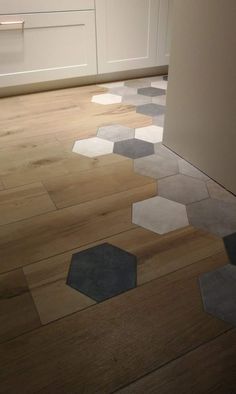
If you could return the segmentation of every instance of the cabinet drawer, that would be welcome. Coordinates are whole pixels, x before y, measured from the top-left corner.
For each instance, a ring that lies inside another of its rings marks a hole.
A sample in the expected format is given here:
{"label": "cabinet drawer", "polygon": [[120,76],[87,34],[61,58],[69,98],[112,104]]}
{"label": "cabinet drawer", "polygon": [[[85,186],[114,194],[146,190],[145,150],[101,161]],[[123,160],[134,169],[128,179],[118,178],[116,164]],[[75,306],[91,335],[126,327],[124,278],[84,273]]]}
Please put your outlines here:
{"label": "cabinet drawer", "polygon": [[82,10],[89,10],[94,9],[94,0],[13,0],[0,0],[0,14],[11,14],[26,13],[59,11]]}
{"label": "cabinet drawer", "polygon": [[0,87],[12,86],[30,83],[97,74],[96,53],[95,22],[95,16],[94,11],[84,11],[82,12],[50,13],[34,14],[5,15],[0,17],[0,21],[5,23],[0,28]]}

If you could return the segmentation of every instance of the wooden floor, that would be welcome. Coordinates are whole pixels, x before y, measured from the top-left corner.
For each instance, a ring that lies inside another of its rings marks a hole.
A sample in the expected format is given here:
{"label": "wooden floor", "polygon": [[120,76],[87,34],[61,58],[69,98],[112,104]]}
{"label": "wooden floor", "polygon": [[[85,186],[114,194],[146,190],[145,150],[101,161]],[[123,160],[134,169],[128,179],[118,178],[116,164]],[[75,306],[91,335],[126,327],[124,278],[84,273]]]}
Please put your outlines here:
{"label": "wooden floor", "polygon": [[[119,104],[104,106],[91,103],[91,96],[107,91],[97,85],[10,98],[0,99],[0,354],[0,393],[24,394],[39,393],[61,394],[100,393],[119,393],[190,394],[212,393],[231,394],[236,393],[236,330],[227,324],[203,312],[198,281],[199,275],[226,264],[227,260],[222,240],[190,226],[161,236],[134,225],[131,221],[131,208],[133,203],[156,195],[157,187],[155,180],[134,173],[132,160],[112,154],[92,159],[72,153],[73,141],[95,135],[99,126],[115,123],[135,127],[151,125],[151,119],[136,112],[134,107]],[[99,304],[65,284],[72,253],[105,241],[133,253],[138,257],[138,287]]]}

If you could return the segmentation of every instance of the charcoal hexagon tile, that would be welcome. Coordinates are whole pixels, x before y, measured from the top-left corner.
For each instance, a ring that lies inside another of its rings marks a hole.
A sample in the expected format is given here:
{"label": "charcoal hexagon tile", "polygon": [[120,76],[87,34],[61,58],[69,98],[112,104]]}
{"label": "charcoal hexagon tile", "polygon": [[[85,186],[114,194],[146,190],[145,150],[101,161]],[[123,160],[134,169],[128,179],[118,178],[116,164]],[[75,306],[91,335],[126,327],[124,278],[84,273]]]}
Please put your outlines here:
{"label": "charcoal hexagon tile", "polygon": [[115,142],[114,144],[114,148],[113,152],[120,155],[133,159],[148,156],[154,153],[154,145],[151,143],[144,141],[136,139],[128,139],[130,140]]}
{"label": "charcoal hexagon tile", "polygon": [[236,232],[234,233],[229,235],[225,237],[224,237],[223,241],[224,241],[225,248],[231,264],[236,265]]}
{"label": "charcoal hexagon tile", "polygon": [[201,275],[199,279],[200,286],[204,309],[208,313],[236,327],[236,267],[230,264],[228,264],[213,271],[205,274]]}
{"label": "charcoal hexagon tile", "polygon": [[122,103],[129,105],[137,106],[147,104],[152,102],[152,98],[146,96],[142,96],[137,94],[134,94],[130,95],[124,95],[122,98]]}
{"label": "charcoal hexagon tile", "polygon": [[118,295],[135,287],[137,283],[137,265],[136,256],[133,255],[108,243],[106,243],[84,250],[73,255],[67,279],[67,285],[86,295],[97,302],[101,302],[105,300]]}
{"label": "charcoal hexagon tile", "polygon": [[140,88],[147,87],[151,86],[151,79],[149,78],[139,78],[141,79],[136,79],[125,81],[125,86],[136,88]]}
{"label": "charcoal hexagon tile", "polygon": [[112,94],[118,95],[120,96],[129,95],[133,95],[137,94],[137,88],[135,88],[124,86],[120,86],[122,87],[115,87],[109,90],[111,91],[108,91]]}
{"label": "charcoal hexagon tile", "polygon": [[186,176],[181,174],[176,175],[167,177],[162,179],[158,181],[158,195],[166,198],[186,205],[194,202],[209,198],[208,190],[205,183],[201,180]]}
{"label": "charcoal hexagon tile", "polygon": [[149,103],[151,104],[147,104],[138,106],[137,105],[136,112],[139,113],[149,116],[153,117],[157,116],[162,115],[165,113],[165,107],[163,106],[158,105],[153,103]]}
{"label": "charcoal hexagon tile", "polygon": [[138,94],[146,96],[153,97],[165,95],[165,90],[153,87],[144,87],[146,88],[142,88],[138,89]]}
{"label": "charcoal hexagon tile", "polygon": [[161,96],[152,97],[152,103],[164,106],[166,106],[166,97],[168,96],[164,95],[159,95]]}
{"label": "charcoal hexagon tile", "polygon": [[135,138],[149,142],[153,143],[157,143],[162,141],[163,137],[163,128],[153,125],[148,126],[135,129]]}
{"label": "charcoal hexagon tile", "polygon": [[132,220],[134,224],[138,225],[156,233],[160,234],[164,234],[189,225],[187,214],[185,206],[176,202],[171,201],[161,197],[154,197],[149,199],[139,202],[133,204]]}
{"label": "charcoal hexagon tile", "polygon": [[152,177],[156,179],[160,179],[168,176],[177,174],[179,171],[178,167],[178,163],[174,160],[155,154],[156,155],[152,155],[145,157],[137,159],[134,162],[134,171],[142,175]]}
{"label": "charcoal hexagon tile", "polygon": [[155,81],[151,82],[151,86],[157,88],[167,90],[168,82],[169,81],[166,81],[162,79],[162,80]]}
{"label": "charcoal hexagon tile", "polygon": [[180,173],[182,173],[182,174],[194,177],[201,179],[205,181],[209,180],[209,177],[207,176],[195,167],[183,159],[180,159],[179,161],[179,165]]}
{"label": "charcoal hexagon tile", "polygon": [[233,233],[236,232],[236,204],[228,203],[219,200],[209,199],[211,198],[198,202],[193,203],[187,206],[187,210],[189,221],[193,226],[207,231],[220,237],[224,237]]}
{"label": "charcoal hexagon tile", "polygon": [[135,130],[131,128],[121,125],[117,124],[113,124],[113,125],[104,126],[99,128],[97,134],[98,137],[107,140],[114,142],[131,139],[133,139],[135,135]]}
{"label": "charcoal hexagon tile", "polygon": [[92,98],[92,102],[95,103],[99,104],[104,105],[116,104],[121,103],[122,99],[121,96],[113,94],[107,93],[103,93],[105,94],[94,95]]}
{"label": "charcoal hexagon tile", "polygon": [[114,143],[113,142],[102,139],[95,137],[87,139],[81,140],[76,141],[73,147],[73,152],[88,157],[95,157],[104,155],[109,154],[113,152]]}
{"label": "charcoal hexagon tile", "polygon": [[165,114],[160,114],[162,115],[155,116],[153,117],[152,122],[155,125],[160,127],[164,127],[165,118]]}
{"label": "charcoal hexagon tile", "polygon": [[212,180],[209,180],[206,184],[211,198],[228,202],[236,203],[236,196],[235,196],[231,193],[218,184]]}

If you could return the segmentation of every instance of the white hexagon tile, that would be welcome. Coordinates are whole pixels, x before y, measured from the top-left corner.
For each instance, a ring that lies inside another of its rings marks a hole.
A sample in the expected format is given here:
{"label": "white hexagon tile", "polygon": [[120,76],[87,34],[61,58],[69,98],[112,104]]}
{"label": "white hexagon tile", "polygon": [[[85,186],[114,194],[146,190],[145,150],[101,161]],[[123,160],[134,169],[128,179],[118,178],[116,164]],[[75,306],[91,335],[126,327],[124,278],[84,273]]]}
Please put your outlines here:
{"label": "white hexagon tile", "polygon": [[87,139],[81,140],[76,141],[73,147],[73,152],[84,156],[91,157],[95,157],[112,153],[113,151],[114,143],[111,141],[106,140],[95,137]]}
{"label": "white hexagon tile", "polygon": [[104,105],[116,104],[121,103],[122,99],[122,97],[118,95],[107,93],[103,93],[105,94],[94,95],[92,98],[92,102],[95,103],[99,104]]}
{"label": "white hexagon tile", "polygon": [[157,143],[162,141],[163,139],[163,129],[164,128],[153,125],[148,126],[135,129],[135,138],[149,142],[153,143]]}

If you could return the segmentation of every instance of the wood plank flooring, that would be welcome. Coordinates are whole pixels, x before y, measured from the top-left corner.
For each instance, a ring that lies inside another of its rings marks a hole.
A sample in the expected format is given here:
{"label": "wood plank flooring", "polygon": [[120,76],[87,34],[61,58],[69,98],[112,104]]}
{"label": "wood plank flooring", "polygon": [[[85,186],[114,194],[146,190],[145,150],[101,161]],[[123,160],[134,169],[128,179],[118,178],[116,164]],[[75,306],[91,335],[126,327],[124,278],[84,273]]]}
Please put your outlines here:
{"label": "wood plank flooring", "polygon": [[[75,140],[96,135],[99,126],[118,123],[131,127],[150,126],[151,118],[136,113],[135,107],[120,104],[104,106],[91,103],[92,96],[107,90],[98,86],[81,87],[1,99],[0,104],[0,367],[0,393],[23,394],[41,393],[66,394],[94,393],[109,394],[115,392],[124,393],[197,394],[208,393],[233,394],[236,386],[236,333],[231,326],[205,313],[203,309],[198,280],[199,275],[226,264],[228,260],[221,239],[189,226],[164,235],[159,235],[132,224],[131,217],[132,203],[155,196],[158,186],[156,180],[134,173],[132,160],[113,154],[92,159],[72,153]],[[106,242],[137,255],[137,288],[98,304],[90,298],[65,285],[72,254]]]}

